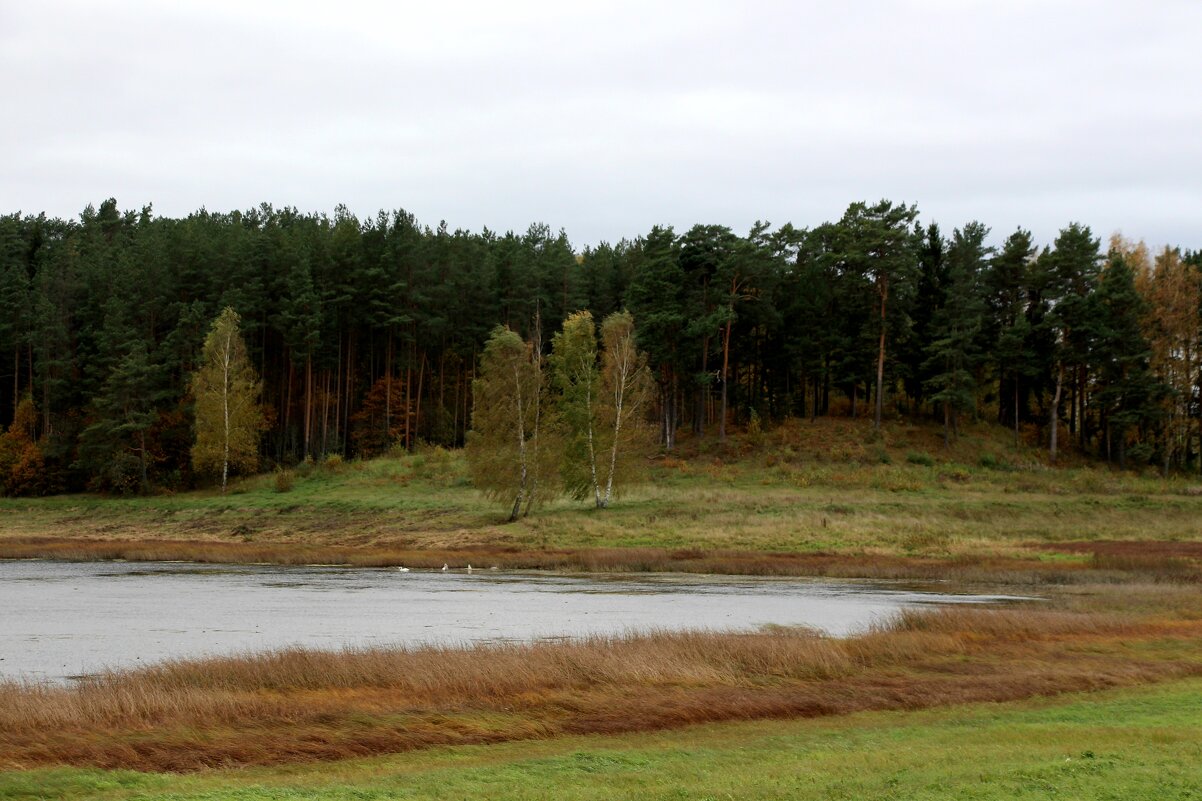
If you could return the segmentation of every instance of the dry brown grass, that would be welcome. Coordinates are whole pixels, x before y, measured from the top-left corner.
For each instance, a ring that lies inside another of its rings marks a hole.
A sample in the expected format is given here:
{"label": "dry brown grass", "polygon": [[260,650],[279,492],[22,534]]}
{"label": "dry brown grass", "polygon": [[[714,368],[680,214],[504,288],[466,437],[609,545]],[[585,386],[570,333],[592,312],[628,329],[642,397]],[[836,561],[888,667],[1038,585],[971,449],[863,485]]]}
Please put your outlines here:
{"label": "dry brown grass", "polygon": [[[167,663],[134,671],[102,674],[68,688],[0,683],[0,767],[61,763],[157,770],[188,770],[221,765],[266,764],[367,755],[452,743],[480,743],[577,733],[634,731],[721,720],[838,714],[867,709],[911,708],[1106,687],[1202,673],[1199,649],[1202,625],[1185,615],[1157,621],[1125,614],[1056,610],[960,608],[906,613],[889,625],[850,640],[828,639],[800,629],[753,633],[666,633],[566,642],[467,648],[373,649],[328,653],[293,649],[255,655]],[[1142,642],[1156,643],[1147,655],[1136,646]],[[1181,608],[1198,608],[1197,597]]]}

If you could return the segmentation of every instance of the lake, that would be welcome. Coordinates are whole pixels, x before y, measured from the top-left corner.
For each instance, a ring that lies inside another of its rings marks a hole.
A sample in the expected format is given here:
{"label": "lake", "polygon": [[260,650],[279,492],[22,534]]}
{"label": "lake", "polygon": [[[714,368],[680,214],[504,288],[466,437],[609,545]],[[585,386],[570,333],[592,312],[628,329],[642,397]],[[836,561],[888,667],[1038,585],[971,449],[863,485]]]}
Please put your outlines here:
{"label": "lake", "polygon": [[575,575],[481,571],[411,571],[314,566],[204,565],[185,563],[61,562],[20,560],[0,562],[0,677],[60,682],[107,667],[130,667],[173,658],[269,649],[292,645],[329,649],[353,646],[456,644],[571,637],[664,629],[750,630],[767,625],[812,626],[837,637],[857,632],[903,609],[922,605],[992,602],[1003,597],[924,591],[889,582],[658,574]]}

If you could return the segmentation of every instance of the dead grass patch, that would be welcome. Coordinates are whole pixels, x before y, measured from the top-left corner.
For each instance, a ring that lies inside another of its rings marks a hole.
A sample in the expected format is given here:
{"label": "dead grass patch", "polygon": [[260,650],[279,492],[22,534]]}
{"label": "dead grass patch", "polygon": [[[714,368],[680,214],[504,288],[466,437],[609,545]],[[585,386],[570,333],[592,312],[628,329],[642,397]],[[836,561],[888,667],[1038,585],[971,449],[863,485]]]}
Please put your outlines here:
{"label": "dead grass patch", "polygon": [[[778,629],[754,633],[666,633],[560,642],[466,648],[366,649],[333,653],[291,649],[261,654],[176,662],[88,678],[72,688],[0,683],[0,764],[10,768],[59,763],[165,771],[345,758],[453,743],[481,743],[579,733],[627,732],[722,720],[839,714],[868,709],[913,708],[1107,687],[1202,673],[1197,646],[1202,624],[1181,620],[1155,622],[1122,614],[1064,610],[956,608],[908,613],[858,638],[830,639],[802,630]],[[1156,639],[1155,657],[1137,656],[1129,644]]]}

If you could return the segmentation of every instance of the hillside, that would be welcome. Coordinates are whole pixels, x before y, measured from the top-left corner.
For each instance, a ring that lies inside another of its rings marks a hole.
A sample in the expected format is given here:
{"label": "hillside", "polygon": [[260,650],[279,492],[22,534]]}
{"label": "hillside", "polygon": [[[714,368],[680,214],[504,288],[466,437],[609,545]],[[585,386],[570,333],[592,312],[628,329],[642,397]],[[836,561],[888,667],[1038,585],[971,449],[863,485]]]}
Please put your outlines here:
{"label": "hillside", "polygon": [[[740,432],[721,447],[714,439],[682,439],[675,452],[650,460],[647,480],[604,512],[564,498],[513,524],[502,524],[503,512],[470,487],[461,453],[434,448],[374,460],[302,466],[288,475],[268,474],[238,480],[226,496],[210,490],[132,498],[86,495],[0,500],[0,554],[289,562],[304,561],[430,565],[458,559],[516,567],[691,569],[730,572],[830,572],[826,557],[837,556],[852,573],[887,574],[900,563],[919,561],[1035,560],[1043,564],[1081,562],[1091,551],[1090,543],[1126,540],[1159,544],[1138,549],[1169,557],[1189,556],[1202,537],[1202,480],[1115,471],[1079,460],[1051,469],[1041,449],[1013,445],[1009,431],[988,424],[971,425],[949,450],[936,425],[892,422],[876,434],[867,420],[794,421],[761,435]],[[1102,551],[1124,553],[1124,547],[1107,543]]]}

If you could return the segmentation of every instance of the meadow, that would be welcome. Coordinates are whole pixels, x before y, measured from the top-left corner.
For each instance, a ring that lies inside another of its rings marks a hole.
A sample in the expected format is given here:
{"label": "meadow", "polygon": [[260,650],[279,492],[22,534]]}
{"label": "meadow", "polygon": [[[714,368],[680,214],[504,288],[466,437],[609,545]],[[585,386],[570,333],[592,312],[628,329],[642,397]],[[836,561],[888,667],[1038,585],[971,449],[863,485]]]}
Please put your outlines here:
{"label": "meadow", "polygon": [[[568,499],[557,500],[516,523],[504,524],[501,506],[488,502],[468,484],[461,453],[434,448],[362,462],[330,462],[241,479],[224,496],[213,489],[130,498],[83,495],[0,500],[0,556],[27,556],[440,566],[443,562],[491,564],[506,568],[681,570],[739,573],[882,575],[918,573],[984,564],[998,570],[1067,568],[1099,558],[1189,558],[1202,552],[1202,476],[1161,477],[1152,469],[1122,472],[1068,455],[1059,467],[1047,466],[1045,452],[1031,445],[1014,446],[1007,431],[986,424],[970,427],[950,450],[934,426],[892,422],[877,434],[866,421],[824,419],[813,422],[794,421],[761,435],[738,434],[722,447],[712,439],[684,440],[676,452],[647,459],[646,480],[631,487],[612,508],[601,511]],[[1134,549],[1120,542],[1159,543]]]}

